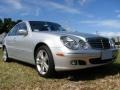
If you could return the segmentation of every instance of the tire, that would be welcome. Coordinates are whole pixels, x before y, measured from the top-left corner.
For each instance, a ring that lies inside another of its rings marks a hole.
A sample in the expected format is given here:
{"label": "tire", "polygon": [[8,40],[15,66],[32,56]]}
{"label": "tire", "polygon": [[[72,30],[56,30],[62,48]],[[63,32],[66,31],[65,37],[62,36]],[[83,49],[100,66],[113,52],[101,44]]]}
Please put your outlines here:
{"label": "tire", "polygon": [[39,47],[36,51],[35,56],[36,67],[37,71],[40,76],[48,78],[46,77],[52,77],[54,73],[55,69],[54,71],[55,67],[54,69],[54,62],[52,54],[49,48],[48,47],[44,45],[44,46]]}
{"label": "tire", "polygon": [[8,55],[7,50],[4,46],[3,51],[3,55],[2,60],[5,62],[9,62],[9,58]]}

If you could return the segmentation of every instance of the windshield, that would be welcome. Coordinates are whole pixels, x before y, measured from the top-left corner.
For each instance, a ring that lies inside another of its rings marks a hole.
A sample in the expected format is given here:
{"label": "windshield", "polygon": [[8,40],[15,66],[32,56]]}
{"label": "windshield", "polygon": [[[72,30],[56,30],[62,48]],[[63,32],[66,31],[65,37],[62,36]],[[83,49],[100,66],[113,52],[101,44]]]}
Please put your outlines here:
{"label": "windshield", "polygon": [[49,22],[35,21],[29,21],[32,31],[36,32],[43,31],[67,31],[65,29],[61,27],[61,25],[55,23]]}

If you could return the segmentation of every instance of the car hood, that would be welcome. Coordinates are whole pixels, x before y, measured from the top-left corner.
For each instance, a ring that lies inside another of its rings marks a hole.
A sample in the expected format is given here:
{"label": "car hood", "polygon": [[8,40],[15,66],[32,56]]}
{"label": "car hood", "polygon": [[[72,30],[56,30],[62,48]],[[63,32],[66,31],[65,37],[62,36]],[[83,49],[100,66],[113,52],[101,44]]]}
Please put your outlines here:
{"label": "car hood", "polygon": [[78,37],[89,38],[96,37],[100,37],[100,36],[93,34],[84,33],[76,32],[46,32],[46,33],[55,35],[60,36],[73,36]]}

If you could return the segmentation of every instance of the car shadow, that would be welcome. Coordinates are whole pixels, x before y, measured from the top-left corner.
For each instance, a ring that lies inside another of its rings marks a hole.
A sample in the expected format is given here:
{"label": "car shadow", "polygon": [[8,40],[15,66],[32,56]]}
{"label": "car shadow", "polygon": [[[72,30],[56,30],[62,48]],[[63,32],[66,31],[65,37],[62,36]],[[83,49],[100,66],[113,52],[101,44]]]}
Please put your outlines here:
{"label": "car shadow", "polygon": [[20,61],[15,59],[11,59],[10,57],[10,61],[7,63],[16,63],[21,65],[30,67],[31,68],[35,69],[35,65],[30,64],[26,62]]}
{"label": "car shadow", "polygon": [[[64,79],[65,78],[71,81],[78,81],[82,80],[80,81],[84,80],[82,81],[87,80],[93,80],[103,78],[107,76],[115,75],[120,73],[120,64],[116,63],[112,63],[114,64],[110,64],[108,65],[102,66],[91,68],[84,69],[71,71],[66,71],[56,72],[54,76],[51,77],[51,79]],[[11,61],[13,62],[24,65],[24,66],[28,66],[34,69],[35,69],[35,66],[30,64],[19,61],[13,60]]]}
{"label": "car shadow", "polygon": [[91,68],[79,70],[74,71],[60,72],[57,73],[56,77],[53,77],[58,79],[65,78],[66,78],[71,81],[75,81],[84,80],[82,81],[87,80],[93,80],[106,77],[107,76],[115,75],[119,73],[120,73],[120,64],[114,63],[109,65],[103,66],[102,66]]}

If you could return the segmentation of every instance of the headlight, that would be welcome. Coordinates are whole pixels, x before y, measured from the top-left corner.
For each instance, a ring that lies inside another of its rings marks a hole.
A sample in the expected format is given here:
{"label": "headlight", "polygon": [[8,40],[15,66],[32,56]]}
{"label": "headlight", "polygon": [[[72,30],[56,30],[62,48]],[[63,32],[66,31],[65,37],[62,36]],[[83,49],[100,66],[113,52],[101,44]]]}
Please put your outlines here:
{"label": "headlight", "polygon": [[63,36],[60,38],[63,43],[67,48],[72,49],[74,50],[79,49],[79,43],[77,42],[71,38],[66,36]]}
{"label": "headlight", "polygon": [[79,40],[79,44],[81,49],[88,49],[89,48],[89,44],[88,43],[83,41],[84,40]]}
{"label": "headlight", "polygon": [[83,49],[87,49],[87,44],[82,40],[77,41],[70,37],[66,36],[63,36],[60,38],[64,45],[68,48],[74,50]]}
{"label": "headlight", "polygon": [[111,38],[110,40],[110,44],[111,48],[115,48],[115,44]]}

